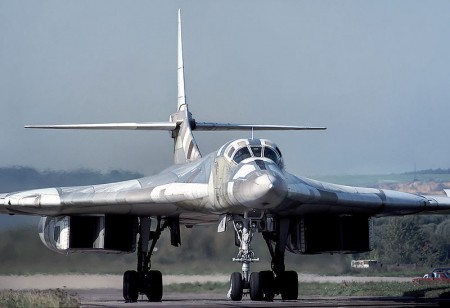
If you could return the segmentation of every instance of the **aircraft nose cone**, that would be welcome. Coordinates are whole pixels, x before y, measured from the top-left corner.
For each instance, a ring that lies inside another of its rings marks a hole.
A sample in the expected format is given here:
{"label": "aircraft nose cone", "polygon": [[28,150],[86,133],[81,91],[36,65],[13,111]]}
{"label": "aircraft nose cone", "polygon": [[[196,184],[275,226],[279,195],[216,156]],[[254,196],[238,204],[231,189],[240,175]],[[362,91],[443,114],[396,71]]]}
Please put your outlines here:
{"label": "aircraft nose cone", "polygon": [[261,209],[269,209],[278,206],[284,199],[287,193],[287,185],[284,179],[278,175],[270,173],[262,173],[258,172],[243,180],[235,184],[233,194],[240,204],[250,208]]}
{"label": "aircraft nose cone", "polygon": [[264,174],[254,179],[255,189],[256,191],[260,190],[260,192],[264,194],[267,191],[272,189],[277,183],[277,177],[274,176],[269,174]]}

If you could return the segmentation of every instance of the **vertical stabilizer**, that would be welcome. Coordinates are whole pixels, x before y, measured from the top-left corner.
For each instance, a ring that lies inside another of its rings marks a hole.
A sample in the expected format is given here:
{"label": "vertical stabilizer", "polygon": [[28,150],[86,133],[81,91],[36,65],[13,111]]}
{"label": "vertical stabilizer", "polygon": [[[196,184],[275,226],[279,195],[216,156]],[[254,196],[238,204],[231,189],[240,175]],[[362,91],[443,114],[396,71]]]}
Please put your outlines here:
{"label": "vertical stabilizer", "polygon": [[176,129],[172,131],[172,136],[174,139],[174,163],[179,164],[196,160],[202,157],[192,133],[191,123],[193,123],[192,115],[188,110],[185,93],[184,70],[181,24],[181,11],[179,8],[178,15],[178,87],[177,112],[171,115],[170,121],[178,124]]}
{"label": "vertical stabilizer", "polygon": [[178,106],[177,111],[179,111],[186,108],[185,85],[184,74],[184,70],[183,51],[182,44],[181,21],[181,11],[179,8],[178,13]]}

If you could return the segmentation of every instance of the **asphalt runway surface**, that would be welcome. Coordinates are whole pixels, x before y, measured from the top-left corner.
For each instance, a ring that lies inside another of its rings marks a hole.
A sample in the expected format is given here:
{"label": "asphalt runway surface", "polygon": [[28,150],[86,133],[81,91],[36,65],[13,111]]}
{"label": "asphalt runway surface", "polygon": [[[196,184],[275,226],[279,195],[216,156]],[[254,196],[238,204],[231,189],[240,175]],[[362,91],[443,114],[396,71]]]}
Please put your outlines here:
{"label": "asphalt runway surface", "polygon": [[[428,299],[421,299],[398,297],[323,297],[316,296],[301,297],[296,301],[283,301],[277,296],[273,302],[264,302],[252,301],[245,295],[242,301],[234,302],[226,298],[226,292],[219,293],[215,292],[164,292],[163,302],[151,303],[141,296],[137,303],[125,303],[122,296],[122,275],[33,275],[31,276],[0,276],[0,289],[24,290],[29,289],[54,289],[59,288],[63,289],[80,300],[82,307],[199,307],[328,307],[434,307],[443,306],[450,307],[450,300]],[[397,277],[363,277],[341,276],[323,276],[299,273],[299,281],[331,282],[354,281],[364,282],[371,281],[411,281],[411,278]],[[176,283],[195,282],[203,283],[208,281],[217,282],[229,282],[229,275],[163,275],[164,286]]]}
{"label": "asphalt runway surface", "polygon": [[69,293],[79,298],[83,307],[270,307],[375,307],[448,307],[450,302],[434,299],[420,299],[408,298],[386,297],[331,297],[327,298],[319,297],[301,297],[295,301],[283,301],[276,297],[273,302],[251,301],[248,297],[244,297],[242,301],[234,302],[226,298],[226,294],[212,293],[170,293],[164,294],[162,302],[148,302],[144,298],[140,298],[137,303],[125,303],[122,297],[122,291],[117,289],[81,289],[77,290],[69,290]]}

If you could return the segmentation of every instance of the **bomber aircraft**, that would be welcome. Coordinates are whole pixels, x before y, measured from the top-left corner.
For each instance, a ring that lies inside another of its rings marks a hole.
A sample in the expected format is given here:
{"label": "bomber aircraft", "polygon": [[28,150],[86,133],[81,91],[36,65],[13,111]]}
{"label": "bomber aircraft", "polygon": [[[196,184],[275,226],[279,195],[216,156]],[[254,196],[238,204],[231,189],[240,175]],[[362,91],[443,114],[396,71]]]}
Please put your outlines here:
{"label": "bomber aircraft", "polygon": [[[161,271],[151,269],[151,257],[162,231],[168,228],[172,245],[177,246],[181,243],[180,225],[190,226],[206,224],[218,224],[218,232],[226,231],[228,223],[232,223],[238,254],[232,260],[242,264],[242,270],[231,274],[228,298],[237,302],[247,293],[253,301],[271,301],[278,294],[282,299],[293,300],[298,298],[298,277],[295,271],[285,270],[285,250],[296,254],[351,253],[370,251],[372,234],[371,218],[378,216],[430,213],[450,214],[450,191],[446,192],[447,196],[426,196],[381,189],[353,187],[321,182],[288,173],[284,166],[282,153],[275,143],[266,139],[238,139],[226,143],[213,153],[202,155],[193,135],[192,131],[269,130],[321,130],[326,128],[318,127],[216,123],[195,121],[188,109],[185,94],[180,11],[178,11],[178,100],[177,109],[166,122],[55,125],[32,125],[27,128],[66,129],[164,130],[170,132],[174,142],[174,165],[155,175],[123,182],[77,187],[61,187],[0,194],[0,214],[40,215],[39,234],[42,241],[49,249],[65,254],[75,252],[96,252],[129,253],[137,251],[137,270],[127,270],[123,276],[123,297],[128,302],[136,302],[140,294],[145,294],[149,301],[161,301],[163,292]],[[267,271],[250,272],[250,264],[258,259],[252,250],[252,239],[257,232],[262,234],[271,256],[271,264]]]}

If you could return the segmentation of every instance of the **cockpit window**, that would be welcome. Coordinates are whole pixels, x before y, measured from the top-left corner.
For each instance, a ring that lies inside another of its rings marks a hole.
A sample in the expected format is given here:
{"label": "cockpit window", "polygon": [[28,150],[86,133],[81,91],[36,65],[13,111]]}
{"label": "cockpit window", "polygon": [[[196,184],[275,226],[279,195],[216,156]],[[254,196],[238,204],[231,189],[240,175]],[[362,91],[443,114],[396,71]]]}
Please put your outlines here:
{"label": "cockpit window", "polygon": [[281,152],[278,147],[275,147],[276,152],[279,154],[279,157],[283,157],[282,156]]}
{"label": "cockpit window", "polygon": [[249,149],[246,147],[242,147],[244,148],[239,149],[235,154],[233,158],[233,159],[236,163],[240,163],[243,160],[247,158],[251,157],[251,155]]}
{"label": "cockpit window", "polygon": [[233,148],[232,146],[230,150],[229,150],[227,155],[229,156],[227,157],[231,157],[235,150],[234,146]]}
{"label": "cockpit window", "polygon": [[258,147],[260,146],[256,147],[251,147],[251,149],[253,153],[254,157],[261,157],[262,155],[262,147]]}
{"label": "cockpit window", "polygon": [[278,163],[279,159],[275,151],[272,149],[268,147],[265,147],[264,152],[264,157],[265,157],[277,163]]}
{"label": "cockpit window", "polygon": [[229,148],[225,151],[225,157],[230,160],[237,164],[241,163],[244,160],[252,157],[257,158],[266,158],[272,161],[278,165],[283,169],[283,163],[282,156],[279,149],[275,145],[269,144],[263,142],[260,144],[250,144],[244,141],[242,141],[229,146]]}

